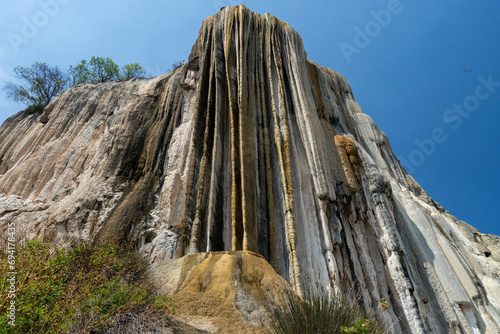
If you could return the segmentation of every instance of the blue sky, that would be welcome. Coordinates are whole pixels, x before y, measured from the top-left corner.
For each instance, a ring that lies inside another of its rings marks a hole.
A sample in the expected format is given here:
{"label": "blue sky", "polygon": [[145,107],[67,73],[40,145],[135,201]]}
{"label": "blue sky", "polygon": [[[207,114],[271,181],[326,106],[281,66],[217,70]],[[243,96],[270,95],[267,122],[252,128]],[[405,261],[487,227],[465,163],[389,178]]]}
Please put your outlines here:
{"label": "blue sky", "polygon": [[[394,151],[410,173],[434,199],[454,215],[486,233],[500,234],[500,177],[498,171],[500,164],[500,142],[498,134],[500,127],[500,1],[402,0],[363,1],[359,0],[309,1],[256,1],[245,1],[247,8],[260,13],[268,12],[289,23],[301,34],[309,58],[344,75],[352,87],[356,100],[388,136]],[[23,0],[4,3],[0,16],[0,84],[12,79],[14,66],[29,66],[36,61],[45,61],[65,69],[93,56],[110,57],[120,66],[138,61],[150,75],[159,75],[167,72],[173,62],[187,58],[204,18],[217,12],[222,6],[240,4],[232,0],[135,1],[125,0],[88,1],[68,0]],[[0,92],[0,123],[24,107],[11,102]]]}

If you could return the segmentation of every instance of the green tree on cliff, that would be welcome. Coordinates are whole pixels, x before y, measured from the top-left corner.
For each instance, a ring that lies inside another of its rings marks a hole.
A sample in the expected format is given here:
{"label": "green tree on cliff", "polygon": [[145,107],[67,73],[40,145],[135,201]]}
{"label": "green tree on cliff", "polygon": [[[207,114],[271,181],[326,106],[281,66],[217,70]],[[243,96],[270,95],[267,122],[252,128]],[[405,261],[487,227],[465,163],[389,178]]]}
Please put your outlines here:
{"label": "green tree on cliff", "polygon": [[110,57],[92,57],[90,61],[82,60],[77,66],[70,66],[69,72],[72,79],[72,85],[75,85],[79,83],[100,83],[115,80],[119,80],[119,68],[117,64],[112,61]]}
{"label": "green tree on cliff", "polygon": [[50,103],[53,98],[65,90],[69,85],[73,86],[80,83],[100,83],[114,80],[118,81],[133,78],[143,78],[145,75],[145,69],[138,63],[133,63],[123,66],[121,71],[116,63],[108,57],[92,57],[90,61],[82,60],[77,66],[70,66],[68,73],[55,66],[51,66],[44,62],[36,62],[30,67],[17,66],[14,70],[14,75],[19,83],[7,82],[3,88],[9,98],[13,99],[16,102],[27,104],[26,110],[29,114],[41,111]]}
{"label": "green tree on cliff", "polygon": [[77,66],[70,66],[69,73],[71,77],[72,85],[75,85],[81,83],[93,83],[93,84],[116,80],[116,81],[125,80],[132,78],[143,78],[145,74],[145,71],[141,65],[137,63],[133,63],[123,66],[121,71],[116,63],[109,57],[92,57],[90,61],[82,60]]}
{"label": "green tree on cliff", "polygon": [[132,78],[142,78],[144,77],[146,72],[145,71],[142,66],[137,63],[131,63],[133,64],[128,64],[123,66],[121,74],[121,79],[126,80]]}
{"label": "green tree on cliff", "polygon": [[25,109],[31,113],[43,110],[44,107],[48,105],[53,98],[66,89],[68,80],[66,74],[56,66],[51,66],[44,62],[36,62],[30,67],[17,66],[14,70],[14,76],[20,81],[19,85],[10,81],[5,84],[3,88],[9,98],[17,102],[27,104],[29,108]]}

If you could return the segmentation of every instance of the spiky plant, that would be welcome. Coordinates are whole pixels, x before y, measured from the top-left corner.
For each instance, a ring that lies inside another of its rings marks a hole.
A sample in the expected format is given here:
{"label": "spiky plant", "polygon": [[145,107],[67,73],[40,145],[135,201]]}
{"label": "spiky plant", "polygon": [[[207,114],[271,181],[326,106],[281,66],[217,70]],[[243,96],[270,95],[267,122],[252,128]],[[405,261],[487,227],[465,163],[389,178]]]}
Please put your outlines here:
{"label": "spiky plant", "polygon": [[282,294],[282,299],[280,306],[273,308],[273,318],[268,332],[274,334],[322,334],[355,333],[383,334],[388,333],[386,325],[372,313],[367,314],[356,302],[352,301],[351,296],[342,294],[314,293],[308,293],[304,299],[299,297],[291,291],[287,291]]}

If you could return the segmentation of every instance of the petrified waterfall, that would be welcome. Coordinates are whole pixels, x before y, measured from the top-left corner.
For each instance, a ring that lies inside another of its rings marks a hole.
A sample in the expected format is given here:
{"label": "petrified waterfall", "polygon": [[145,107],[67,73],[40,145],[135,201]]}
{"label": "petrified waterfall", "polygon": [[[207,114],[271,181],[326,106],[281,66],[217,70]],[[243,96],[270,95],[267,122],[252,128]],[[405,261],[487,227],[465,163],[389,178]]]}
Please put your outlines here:
{"label": "petrified waterfall", "polygon": [[[342,76],[307,59],[300,36],[289,25],[268,14],[258,15],[241,6],[227,7],[204,21],[187,63],[175,71],[156,78],[78,85],[61,94],[39,115],[16,114],[0,127],[0,230],[4,232],[8,223],[14,222],[18,231],[34,238],[54,234],[56,243],[63,244],[76,237],[103,242],[131,242],[148,257],[163,278],[178,275],[172,264],[196,257],[199,264],[208,256],[237,255],[240,262],[259,253],[300,295],[306,290],[360,291],[365,308],[381,314],[395,333],[500,333],[500,238],[484,234],[452,216],[428,196],[399,163],[383,133],[355,102],[350,86]],[[236,266],[246,275],[264,264]],[[378,308],[382,297],[390,303],[389,311],[381,312]],[[235,308],[245,314],[245,321],[256,322],[237,302]],[[192,269],[191,276],[208,270]]]}

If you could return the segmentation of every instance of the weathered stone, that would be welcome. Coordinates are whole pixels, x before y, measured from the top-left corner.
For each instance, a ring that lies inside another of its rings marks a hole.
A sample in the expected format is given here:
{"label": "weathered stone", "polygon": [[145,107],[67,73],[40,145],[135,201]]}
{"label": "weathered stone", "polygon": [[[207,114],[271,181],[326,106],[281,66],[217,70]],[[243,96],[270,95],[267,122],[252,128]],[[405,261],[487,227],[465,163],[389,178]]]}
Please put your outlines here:
{"label": "weathered stone", "polygon": [[[386,137],[355,101],[350,86],[342,76],[307,59],[300,36],[289,25],[268,14],[258,15],[241,6],[227,7],[204,21],[188,62],[175,71],[156,78],[74,86],[53,101],[41,116],[17,114],[0,126],[0,230],[3,234],[9,222],[31,238],[55,233],[55,242],[63,245],[75,237],[105,242],[131,242],[151,259],[156,277],[161,273],[165,287],[176,283],[181,305],[189,305],[196,297],[204,304],[217,297],[226,308],[221,312],[241,326],[256,326],[256,319],[264,316],[262,290],[245,290],[244,285],[262,273],[277,287],[279,279],[263,263],[265,259],[301,295],[305,289],[360,290],[365,308],[380,314],[378,306],[382,298],[390,302],[389,310],[381,314],[395,333],[500,333],[500,268],[499,237],[484,234],[447,213],[407,174],[393,153]],[[228,288],[226,296],[212,281]],[[208,294],[199,290],[200,284],[210,290]],[[250,267],[243,264],[246,258],[252,258]]]}

